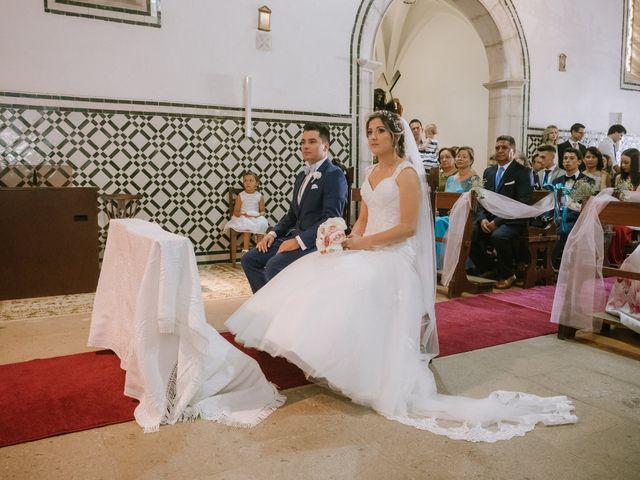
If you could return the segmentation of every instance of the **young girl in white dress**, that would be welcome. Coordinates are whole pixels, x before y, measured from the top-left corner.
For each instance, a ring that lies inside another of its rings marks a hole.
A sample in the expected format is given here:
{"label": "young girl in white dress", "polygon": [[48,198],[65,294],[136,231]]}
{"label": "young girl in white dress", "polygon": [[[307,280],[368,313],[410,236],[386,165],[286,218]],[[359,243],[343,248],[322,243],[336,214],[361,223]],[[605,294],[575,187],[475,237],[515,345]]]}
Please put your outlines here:
{"label": "young girl in white dress", "polygon": [[576,421],[571,402],[563,396],[545,398],[518,392],[497,391],[482,400],[439,394],[427,360],[438,353],[435,314],[435,270],[433,221],[428,207],[425,174],[412,133],[406,121],[391,112],[376,112],[366,121],[369,149],[378,159],[377,165],[369,170],[361,190],[363,200],[359,217],[343,246],[347,251],[328,254],[312,253],[291,264],[246,302],[227,320],[226,325],[240,343],[286,358],[297,365],[310,377],[393,420],[455,439],[492,442],[519,436],[533,429],[537,423],[552,424],[572,423]]}
{"label": "young girl in white dress", "polygon": [[264,196],[257,190],[259,182],[257,175],[252,172],[246,172],[243,176],[243,185],[244,191],[237,195],[232,218],[225,226],[224,231],[231,229],[243,233],[243,252],[248,252],[250,239],[252,234],[256,234],[256,243],[260,241],[262,237],[266,232],[268,227],[268,222],[265,216]]}

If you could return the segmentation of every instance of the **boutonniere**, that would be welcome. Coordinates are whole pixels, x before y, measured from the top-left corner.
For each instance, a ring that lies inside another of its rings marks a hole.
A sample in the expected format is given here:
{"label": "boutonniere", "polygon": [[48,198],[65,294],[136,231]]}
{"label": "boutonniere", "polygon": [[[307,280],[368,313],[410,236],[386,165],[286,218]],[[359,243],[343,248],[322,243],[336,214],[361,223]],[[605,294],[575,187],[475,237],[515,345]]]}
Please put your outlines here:
{"label": "boutonniere", "polygon": [[322,173],[318,171],[316,171],[312,174],[312,178],[315,182],[315,180],[319,180],[322,176]]}

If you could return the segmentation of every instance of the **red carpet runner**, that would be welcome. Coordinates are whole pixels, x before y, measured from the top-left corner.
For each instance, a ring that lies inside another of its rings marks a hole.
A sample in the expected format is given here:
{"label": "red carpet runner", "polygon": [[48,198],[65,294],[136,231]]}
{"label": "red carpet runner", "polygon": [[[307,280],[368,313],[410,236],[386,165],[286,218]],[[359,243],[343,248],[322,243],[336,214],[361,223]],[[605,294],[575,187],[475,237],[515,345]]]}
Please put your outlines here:
{"label": "red carpet runner", "polygon": [[[124,373],[119,366],[119,359],[109,352],[92,352],[46,359],[42,359],[0,366],[0,447],[48,437],[132,420],[137,401],[123,396]],[[556,332],[556,326],[548,322],[553,293],[553,287],[540,287],[496,295],[483,295],[436,304],[441,357]],[[308,383],[301,371],[281,358],[273,358],[264,352],[238,347],[258,361],[267,378],[283,390]],[[234,344],[231,334],[222,334]]]}

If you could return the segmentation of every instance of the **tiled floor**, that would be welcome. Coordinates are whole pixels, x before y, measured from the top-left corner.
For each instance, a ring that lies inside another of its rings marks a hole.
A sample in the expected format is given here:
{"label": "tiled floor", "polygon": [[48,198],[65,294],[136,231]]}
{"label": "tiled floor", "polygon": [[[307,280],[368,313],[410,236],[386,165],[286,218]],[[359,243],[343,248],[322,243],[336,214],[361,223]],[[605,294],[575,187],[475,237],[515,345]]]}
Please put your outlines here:
{"label": "tiled floor", "polygon": [[[313,385],[285,391],[288,402],[255,429],[236,429],[205,421],[162,427],[158,434],[146,434],[133,422],[90,430],[0,449],[0,478],[7,479],[179,478],[184,479],[405,479],[464,479],[636,479],[640,470],[640,346],[628,344],[595,335],[582,335],[578,341],[560,341],[551,335],[434,360],[432,368],[442,392],[480,397],[495,389],[526,391],[543,395],[565,394],[574,399],[580,422],[572,426],[539,427],[524,437],[494,444],[475,444],[451,440],[392,422],[325,389]],[[89,312],[66,315],[0,318],[0,364],[86,351]],[[226,296],[206,301],[208,322],[219,328],[245,297]]]}

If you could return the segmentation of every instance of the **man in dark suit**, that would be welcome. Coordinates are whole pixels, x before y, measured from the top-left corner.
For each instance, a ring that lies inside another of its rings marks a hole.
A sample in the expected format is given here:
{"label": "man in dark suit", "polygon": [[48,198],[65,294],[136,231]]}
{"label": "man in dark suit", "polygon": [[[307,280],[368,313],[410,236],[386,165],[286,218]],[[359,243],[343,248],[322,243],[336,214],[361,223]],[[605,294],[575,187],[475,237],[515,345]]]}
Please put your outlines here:
{"label": "man in dark suit", "polygon": [[287,266],[304,255],[316,251],[316,237],[318,227],[329,218],[342,216],[347,196],[347,185],[345,176],[341,169],[334,165],[328,157],[330,133],[327,127],[319,123],[309,123],[304,126],[300,146],[302,156],[306,163],[305,169],[296,176],[293,195],[288,211],[278,223],[263,238],[256,246],[242,257],[242,265],[253,292],[257,291]]}
{"label": "man in dark suit", "polygon": [[[566,173],[553,181],[554,186],[561,185],[567,190],[572,191],[578,181],[584,181],[595,187],[595,180],[585,175],[579,170],[582,163],[582,156],[579,150],[571,147],[565,150],[563,162]],[[580,206],[576,204],[565,194],[562,199],[563,219],[559,233],[559,239],[554,246],[553,261],[555,267],[559,267],[563,252],[568,236],[576,222],[579,216]]]}
{"label": "man in dark suit", "polygon": [[[497,217],[479,205],[477,211],[473,230],[470,257],[474,264],[477,273],[495,277],[498,281],[495,286],[502,289],[509,288],[515,281],[515,239],[527,228],[527,219],[519,219],[509,220]],[[531,180],[532,176],[531,170],[514,161],[516,146],[513,137],[505,135],[497,138],[495,146],[495,157],[497,165],[486,168],[483,175],[485,183],[485,188],[523,203],[528,203],[533,189]],[[489,242],[496,251],[496,261],[494,265],[487,253]]]}
{"label": "man in dark suit", "polygon": [[557,146],[558,154],[558,165],[560,169],[564,169],[563,164],[564,152],[569,148],[573,148],[579,150],[583,158],[586,153],[586,146],[579,141],[584,137],[585,127],[582,123],[576,123],[571,126],[570,133],[570,138]]}

